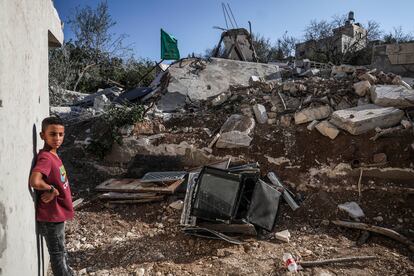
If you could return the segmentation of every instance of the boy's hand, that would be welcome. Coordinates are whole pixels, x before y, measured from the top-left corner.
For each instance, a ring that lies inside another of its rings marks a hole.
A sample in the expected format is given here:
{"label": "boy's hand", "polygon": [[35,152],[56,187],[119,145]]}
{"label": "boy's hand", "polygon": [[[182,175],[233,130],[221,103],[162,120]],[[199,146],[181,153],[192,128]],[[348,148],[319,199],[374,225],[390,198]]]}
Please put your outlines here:
{"label": "boy's hand", "polygon": [[57,189],[54,189],[52,193],[46,192],[42,193],[41,198],[41,199],[44,203],[48,203],[54,199],[55,197],[59,195],[59,193]]}

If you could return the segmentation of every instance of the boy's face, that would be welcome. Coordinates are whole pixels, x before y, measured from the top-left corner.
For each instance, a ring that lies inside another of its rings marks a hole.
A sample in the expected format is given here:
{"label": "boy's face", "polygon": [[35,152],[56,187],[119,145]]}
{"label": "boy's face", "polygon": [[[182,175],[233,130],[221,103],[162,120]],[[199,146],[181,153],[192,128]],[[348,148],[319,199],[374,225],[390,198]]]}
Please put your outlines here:
{"label": "boy's face", "polygon": [[55,124],[51,124],[53,125],[48,125],[46,129],[40,133],[40,135],[42,139],[51,149],[57,149],[62,145],[64,138],[64,126]]}

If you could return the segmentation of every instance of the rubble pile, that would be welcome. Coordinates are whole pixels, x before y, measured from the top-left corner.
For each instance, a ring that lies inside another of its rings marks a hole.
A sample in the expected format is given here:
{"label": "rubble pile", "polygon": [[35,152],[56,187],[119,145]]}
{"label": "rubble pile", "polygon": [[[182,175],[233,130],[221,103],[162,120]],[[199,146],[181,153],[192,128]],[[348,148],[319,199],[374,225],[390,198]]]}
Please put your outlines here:
{"label": "rubble pile", "polygon": [[[373,225],[391,226],[408,237],[413,225],[412,213],[407,211],[411,188],[404,184],[414,179],[413,108],[414,90],[397,75],[379,72],[374,69],[345,65],[320,68],[308,68],[298,63],[293,65],[260,64],[214,58],[209,60],[185,59],[171,65],[167,71],[159,74],[150,87],[124,91],[113,88],[79,99],[68,107],[52,108],[69,122],[63,157],[75,182],[83,183],[76,191],[78,197],[90,197],[99,192],[99,199],[81,213],[87,221],[87,212],[97,207],[108,218],[115,214],[123,220],[132,220],[130,234],[104,248],[128,248],[129,260],[141,260],[144,271],[178,272],[167,263],[174,259],[174,266],[188,269],[187,264],[182,264],[179,255],[198,256],[204,264],[215,263],[213,267],[189,270],[197,274],[207,268],[210,274],[224,274],[217,269],[234,255],[238,261],[245,259],[246,268],[240,268],[239,274],[270,273],[259,268],[270,266],[261,261],[267,258],[266,252],[294,251],[299,256],[323,259],[348,253],[357,238],[334,228],[332,219],[350,219]],[[142,120],[117,127],[112,145],[98,158],[96,144],[109,135],[103,128],[105,115],[112,106],[128,106],[137,103],[142,104],[145,110]],[[141,242],[153,248],[156,243],[168,252],[171,244],[178,253],[162,253],[133,251]],[[238,253],[222,253],[229,248],[210,240],[199,239],[192,236],[218,238],[237,245]],[[385,242],[379,245],[363,247],[366,252],[377,254],[395,243]],[[180,179],[144,180],[163,173],[182,173]],[[231,212],[224,214],[220,208],[229,205],[230,193],[245,203],[239,205],[231,203]],[[264,225],[259,214],[264,207],[271,216]],[[248,240],[243,236],[255,236],[272,242],[270,247],[255,239]],[[257,251],[261,254],[260,260],[253,261],[256,270],[247,269]],[[239,180],[247,175],[256,177],[248,185]],[[246,191],[229,192],[235,187],[248,187]],[[92,226],[102,231],[99,220]],[[84,268],[80,264],[84,261],[78,260],[76,268]],[[252,191],[258,186],[257,199]],[[272,191],[275,196],[273,201],[268,198]],[[109,233],[120,231],[117,225]],[[373,264],[373,271],[383,271]],[[408,227],[402,227],[401,219]],[[142,221],[147,227],[141,229]]]}

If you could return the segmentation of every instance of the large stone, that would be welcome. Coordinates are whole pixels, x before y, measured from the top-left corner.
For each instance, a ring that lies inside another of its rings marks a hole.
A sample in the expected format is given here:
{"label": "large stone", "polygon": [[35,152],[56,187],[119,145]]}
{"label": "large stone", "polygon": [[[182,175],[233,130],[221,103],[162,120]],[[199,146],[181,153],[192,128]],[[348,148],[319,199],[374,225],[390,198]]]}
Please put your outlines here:
{"label": "large stone", "polygon": [[414,106],[414,89],[407,89],[406,87],[399,85],[379,85],[371,87],[371,100],[376,104],[382,106],[390,106],[400,108],[405,108]]}
{"label": "large stone", "polygon": [[360,80],[364,80],[369,81],[371,85],[374,85],[376,83],[377,79],[375,76],[367,72],[368,73],[365,73],[360,76],[359,77]]}
{"label": "large stone", "polygon": [[330,106],[326,105],[324,106],[317,107],[311,108],[307,108],[295,113],[294,118],[295,120],[295,124],[300,124],[310,122],[314,120],[318,120],[328,118],[332,112],[332,110]]}
{"label": "large stone", "polygon": [[321,122],[314,127],[323,135],[328,137],[333,140],[334,139],[336,138],[339,133],[339,130],[332,124],[327,121],[323,121]]}
{"label": "large stone", "polygon": [[280,71],[278,65],[239,61],[227,59],[211,58],[203,67],[195,68],[196,59],[187,59],[173,64],[168,68],[169,76],[169,82],[164,93],[161,97],[161,103],[163,98],[172,93],[180,94],[182,97],[175,96],[174,102],[170,99],[167,104],[156,106],[161,110],[166,111],[163,107],[168,107],[170,112],[174,107],[173,103],[178,106],[183,106],[186,102],[187,97],[190,102],[204,100],[222,93],[228,91],[230,86],[235,85],[248,86],[250,77],[255,76],[261,77],[265,80],[280,79],[281,77]]}
{"label": "large stone", "polygon": [[339,204],[338,207],[339,209],[344,211],[348,213],[350,217],[357,219],[365,216],[364,212],[356,202],[345,202],[347,203]]}
{"label": "large stone", "polygon": [[399,123],[404,115],[404,111],[391,107],[383,107],[372,104],[364,105],[342,110],[335,111],[332,115],[330,122],[340,128],[345,130],[354,135],[358,135],[369,131],[374,129],[377,127],[384,128],[393,126]]}
{"label": "large stone", "polygon": [[223,125],[221,129],[221,135],[216,144],[216,148],[227,148],[248,147],[253,139],[250,135],[255,127],[255,123],[254,119],[249,117],[237,114],[232,114]]}
{"label": "large stone", "polygon": [[359,81],[361,82],[354,83],[353,87],[355,91],[355,93],[359,95],[359,96],[363,96],[370,91],[371,85],[369,81],[365,80],[363,81]]}
{"label": "large stone", "polygon": [[257,121],[259,124],[265,124],[267,122],[268,118],[265,107],[264,106],[260,104],[257,104],[253,106],[253,110]]}

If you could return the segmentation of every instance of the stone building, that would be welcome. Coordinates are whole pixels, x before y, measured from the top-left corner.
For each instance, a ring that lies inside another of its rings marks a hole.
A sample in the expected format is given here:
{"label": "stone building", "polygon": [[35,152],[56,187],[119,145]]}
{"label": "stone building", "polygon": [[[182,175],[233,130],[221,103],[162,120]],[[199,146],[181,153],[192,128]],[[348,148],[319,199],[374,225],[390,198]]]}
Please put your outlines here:
{"label": "stone building", "polygon": [[47,251],[38,238],[36,231],[34,201],[33,193],[28,183],[32,163],[38,149],[42,147],[42,141],[38,138],[42,119],[49,115],[48,70],[48,47],[60,46],[63,41],[62,25],[57,12],[51,0],[0,0],[0,176],[0,275],[42,275],[42,268],[46,271],[48,260]]}
{"label": "stone building", "polygon": [[319,40],[309,40],[302,43],[296,44],[296,49],[295,53],[296,59],[306,59],[304,58],[313,59],[319,53],[343,53],[360,50],[367,46],[367,31],[358,23],[354,23],[354,15],[352,11],[349,14],[348,19],[343,26],[336,28],[332,30],[333,35]]}

